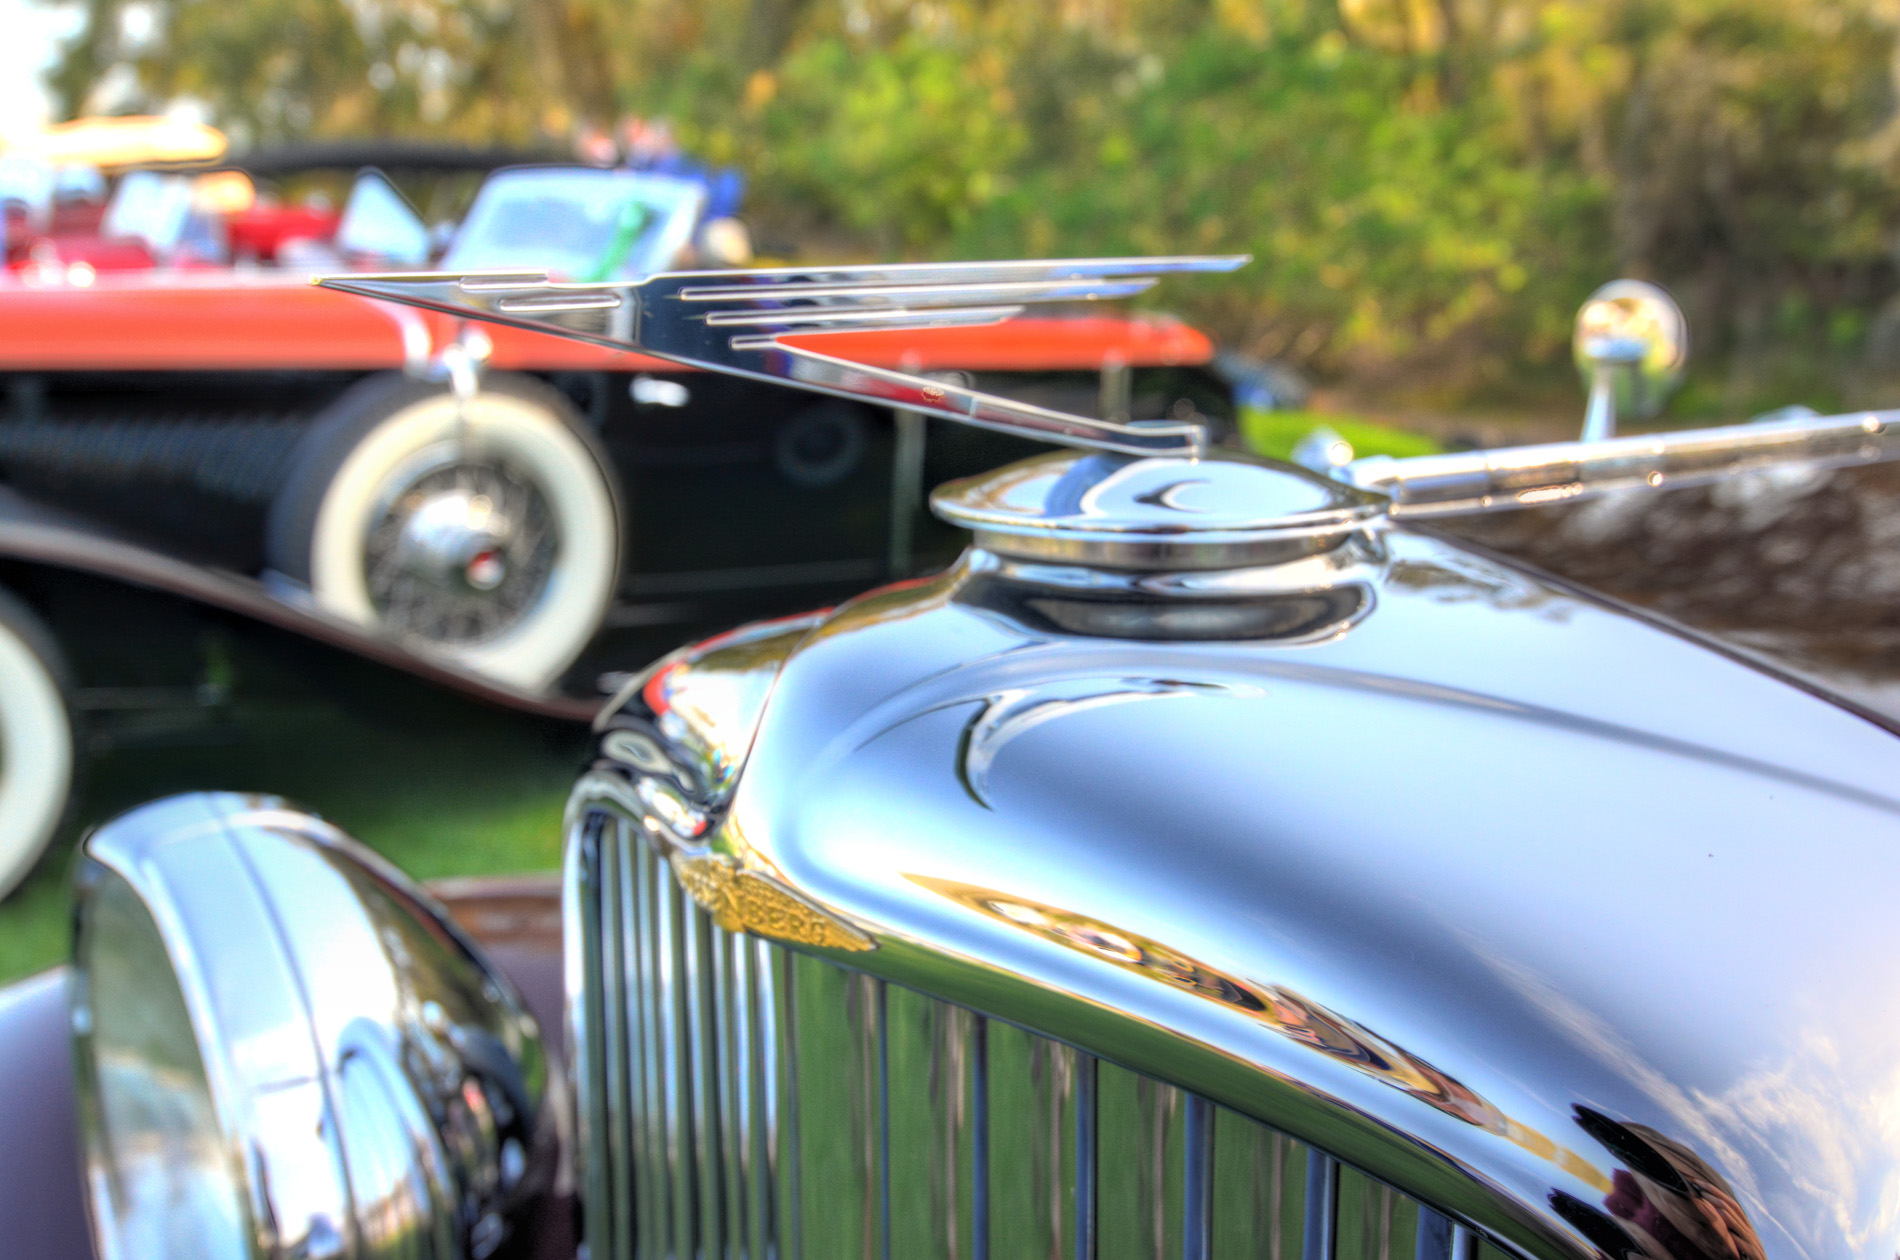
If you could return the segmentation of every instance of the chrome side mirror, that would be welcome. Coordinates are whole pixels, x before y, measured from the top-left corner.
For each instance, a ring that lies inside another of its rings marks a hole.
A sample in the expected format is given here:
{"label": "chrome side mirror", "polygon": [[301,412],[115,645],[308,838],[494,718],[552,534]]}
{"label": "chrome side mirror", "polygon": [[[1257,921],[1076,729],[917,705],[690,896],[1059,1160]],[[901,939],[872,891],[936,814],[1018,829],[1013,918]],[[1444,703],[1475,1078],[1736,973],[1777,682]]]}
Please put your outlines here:
{"label": "chrome side mirror", "polygon": [[78,878],[71,1019],[89,1205],[101,1260],[159,1257],[302,1258],[397,1255],[482,1260],[502,1243],[549,1182],[557,1149],[540,1035],[517,994],[430,900],[383,861],[323,822],[267,797],[196,793],[151,804],[107,824],[85,842]]}
{"label": "chrome side mirror", "polygon": [[1657,415],[1681,383],[1688,352],[1687,322],[1674,300],[1659,286],[1636,280],[1616,280],[1601,287],[1585,302],[1577,317],[1573,341],[1574,358],[1590,392],[1582,440],[1593,441],[1614,437],[1620,416],[1648,419]]}

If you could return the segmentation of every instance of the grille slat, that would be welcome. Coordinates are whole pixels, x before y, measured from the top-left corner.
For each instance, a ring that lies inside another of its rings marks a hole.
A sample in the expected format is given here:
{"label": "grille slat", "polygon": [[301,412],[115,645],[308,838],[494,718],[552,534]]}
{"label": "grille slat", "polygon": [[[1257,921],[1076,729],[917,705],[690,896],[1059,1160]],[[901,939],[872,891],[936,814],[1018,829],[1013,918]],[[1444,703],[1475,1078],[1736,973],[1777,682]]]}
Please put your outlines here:
{"label": "grille slat", "polygon": [[573,843],[581,1008],[574,1016],[586,1240],[593,1260],[831,1260],[1016,1260],[1504,1260],[1472,1231],[1300,1143],[1199,1097],[985,1016],[720,926],[683,892],[668,863],[636,828],[603,809],[583,812]]}
{"label": "grille slat", "polygon": [[1338,1163],[1330,1157],[1318,1152],[1309,1152],[1305,1188],[1305,1206],[1302,1260],[1335,1260],[1337,1239],[1338,1193]]}
{"label": "grille slat", "polygon": [[689,1143],[698,1241],[706,1255],[724,1256],[724,1195],[720,1084],[720,1040],[714,1027],[714,1013],[719,1004],[715,956],[711,936],[714,925],[696,903],[689,900],[682,905],[682,930],[684,938],[684,1044],[682,1058],[690,1064],[687,1075]]}
{"label": "grille slat", "polygon": [[771,1260],[772,1253],[774,1168],[771,1156],[774,1095],[771,1084],[776,1065],[772,1017],[770,959],[761,940],[743,939],[736,943],[736,954],[743,962],[747,979],[745,1016],[750,1032],[750,1045],[739,1066],[746,1082],[746,1204],[748,1231],[747,1253],[751,1260]]}
{"label": "grille slat", "polygon": [[1213,1211],[1213,1181],[1214,1113],[1212,1104],[1201,1098],[1190,1096],[1186,1099],[1184,1125],[1183,1200],[1183,1260],[1209,1260],[1212,1251],[1211,1226]]}
{"label": "grille slat", "polygon": [[777,1097],[775,1142],[770,1157],[778,1171],[777,1188],[781,1208],[779,1218],[788,1227],[777,1241],[780,1253],[787,1260],[804,1260],[804,1229],[802,1199],[802,1164],[796,1155],[801,1149],[802,1112],[796,1086],[800,1066],[794,1014],[798,998],[793,957],[787,952],[760,941],[760,948],[770,955],[774,990],[773,1017],[780,1063],[774,1078]]}
{"label": "grille slat", "polygon": [[[633,1213],[631,1172],[634,1166],[631,1122],[636,1113],[630,1091],[632,1041],[627,1018],[628,991],[610,981],[605,985],[603,1019],[606,1059],[607,1165],[614,1175],[609,1190],[608,1233],[615,1243],[631,1237]],[[628,846],[623,841],[624,826],[617,826],[606,832],[600,882],[606,893],[601,917],[602,957],[610,962],[609,976],[628,974],[626,944],[633,939],[632,925],[624,921],[629,908],[624,879]]]}
{"label": "grille slat", "polygon": [[690,1054],[684,1006],[686,1001],[684,895],[676,885],[667,883],[657,899],[659,910],[655,938],[659,947],[655,979],[660,1023],[655,1036],[663,1051],[661,1080],[665,1098],[665,1137],[664,1158],[668,1179],[667,1232],[672,1240],[672,1254],[681,1258],[695,1255],[696,1198],[694,1192],[690,1121]]}
{"label": "grille slat", "polygon": [[1077,1054],[1074,1147],[1075,1175],[1075,1232],[1073,1254],[1074,1260],[1093,1260],[1096,1254],[1097,1130],[1097,1102],[1098,1062],[1092,1055]]}
{"label": "grille slat", "polygon": [[988,1020],[980,1015],[975,1018],[971,1044],[972,1062],[972,1216],[971,1253],[973,1260],[989,1260],[991,1236],[990,1228],[991,1154],[989,1123]]}
{"label": "grille slat", "polygon": [[[586,1204],[607,1203],[612,1174],[606,1156],[605,1127],[613,1117],[605,1101],[606,1052],[604,1042],[605,974],[610,966],[602,947],[600,915],[604,898],[599,883],[603,829],[616,824],[605,814],[588,815],[574,841],[572,877],[578,885],[575,896],[582,995],[581,1010],[571,1015],[579,1061],[575,1079],[580,1132],[578,1146],[579,1178]],[[624,1255],[607,1233],[607,1215],[589,1210],[584,1224],[591,1256]]]}
{"label": "grille slat", "polygon": [[[626,1003],[633,1015],[636,1041],[633,1070],[636,1075],[640,1111],[632,1120],[640,1150],[663,1150],[662,1095],[658,1057],[656,997],[655,931],[656,899],[664,889],[657,857],[645,844],[634,844],[631,865],[635,874],[632,896],[632,916],[636,933],[630,954],[634,962],[628,973],[639,989]],[[643,1254],[660,1255],[666,1234],[668,1193],[664,1160],[648,1158],[639,1160],[629,1174],[636,1187],[636,1232]]]}
{"label": "grille slat", "polygon": [[995,1257],[1030,1256],[1043,1260],[1064,1256],[1074,1245],[1074,1050],[1012,1026],[991,1021],[987,1030],[989,1209],[991,1220],[1012,1222],[1009,1238],[992,1234],[991,1251]]}
{"label": "grille slat", "polygon": [[746,1164],[749,1096],[739,1068],[751,1050],[744,988],[746,979],[738,959],[737,942],[729,933],[721,932],[713,942],[713,958],[719,992],[716,1010],[720,1027],[714,1031],[719,1049],[719,1079],[723,1097],[720,1109],[724,1220],[723,1226],[732,1256],[745,1256],[748,1244]]}

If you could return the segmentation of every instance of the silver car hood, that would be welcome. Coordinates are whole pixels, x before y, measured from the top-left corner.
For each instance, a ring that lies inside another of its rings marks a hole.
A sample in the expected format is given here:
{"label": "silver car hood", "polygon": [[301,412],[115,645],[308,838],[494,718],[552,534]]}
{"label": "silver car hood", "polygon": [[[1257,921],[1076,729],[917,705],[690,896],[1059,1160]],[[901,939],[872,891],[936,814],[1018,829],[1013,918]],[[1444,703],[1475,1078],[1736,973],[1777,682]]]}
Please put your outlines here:
{"label": "silver car hood", "polygon": [[[1281,1128],[1529,1251],[1561,1255],[1891,1257],[1900,1222],[1900,915],[1900,741],[1872,722],[1686,636],[1430,537],[1393,531],[1367,571],[1362,608],[1316,641],[1148,642],[1056,632],[988,593],[979,552],[945,577],[871,593],[816,624],[794,626],[754,738],[704,851],[787,895],[725,902],[724,916],[1189,1087]],[[836,926],[813,933],[783,907],[815,907]],[[711,905],[721,889],[700,878],[688,884]]]}

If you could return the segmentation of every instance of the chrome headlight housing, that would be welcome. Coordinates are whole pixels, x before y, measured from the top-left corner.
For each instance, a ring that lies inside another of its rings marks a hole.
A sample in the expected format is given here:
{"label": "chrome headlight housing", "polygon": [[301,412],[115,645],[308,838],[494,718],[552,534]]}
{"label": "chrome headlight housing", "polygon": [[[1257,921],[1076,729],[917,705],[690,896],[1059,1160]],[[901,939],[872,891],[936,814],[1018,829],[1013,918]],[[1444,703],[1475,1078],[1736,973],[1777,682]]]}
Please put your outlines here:
{"label": "chrome headlight housing", "polygon": [[541,1036],[516,992],[426,896],[380,859],[321,821],[268,797],[200,794],[163,800],[116,819],[86,840],[78,876],[72,1026],[88,1192],[96,1246],[103,1260],[131,1257],[370,1256],[483,1257],[493,1252],[544,1190],[556,1151]]}

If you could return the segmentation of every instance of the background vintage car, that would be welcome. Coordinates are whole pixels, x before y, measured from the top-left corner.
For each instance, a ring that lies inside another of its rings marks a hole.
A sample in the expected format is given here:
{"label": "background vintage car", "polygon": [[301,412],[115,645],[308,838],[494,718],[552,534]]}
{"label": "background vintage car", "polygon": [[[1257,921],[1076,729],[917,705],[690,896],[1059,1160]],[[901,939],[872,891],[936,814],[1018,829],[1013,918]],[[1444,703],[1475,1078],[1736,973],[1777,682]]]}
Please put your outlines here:
{"label": "background vintage car", "polygon": [[[555,164],[494,170],[454,218],[427,223],[379,169],[359,171],[339,212],[311,225],[258,198],[243,165],[209,173],[141,168],[119,173],[98,225],[16,239],[20,282],[0,305],[9,409],[0,466],[16,489],[137,530],[190,558],[280,579],[327,610],[502,681],[535,690],[557,683],[589,640],[625,571],[632,599],[664,593],[635,619],[691,623],[693,607],[736,591],[858,582],[872,556],[903,570],[929,533],[915,464],[958,457],[897,442],[875,412],[788,403],[779,395],[705,384],[701,397],[638,359],[544,348],[515,337],[492,364],[490,345],[455,346],[440,323],[355,314],[325,294],[291,300],[274,291],[314,266],[508,268],[530,257],[567,278],[594,279],[747,259],[735,176],[678,163],[656,171]],[[1029,340],[891,341],[872,352],[1079,406],[1157,414],[1187,408],[1232,424],[1234,385],[1273,399],[1282,378],[1242,368],[1243,382],[1211,372],[1208,339],[1176,326],[1086,320],[1051,322]],[[401,145],[313,146],[254,156],[258,171],[296,177],[379,153],[420,191],[495,161],[490,151]],[[670,461],[722,472],[770,457],[774,476],[739,473],[722,498],[757,510],[687,532],[673,528],[681,502],[710,503],[694,473],[647,474]],[[109,269],[86,250],[139,248],[141,264]],[[490,366],[482,399],[450,407],[445,385],[471,388]],[[718,534],[750,540],[702,554],[690,545]]]}

